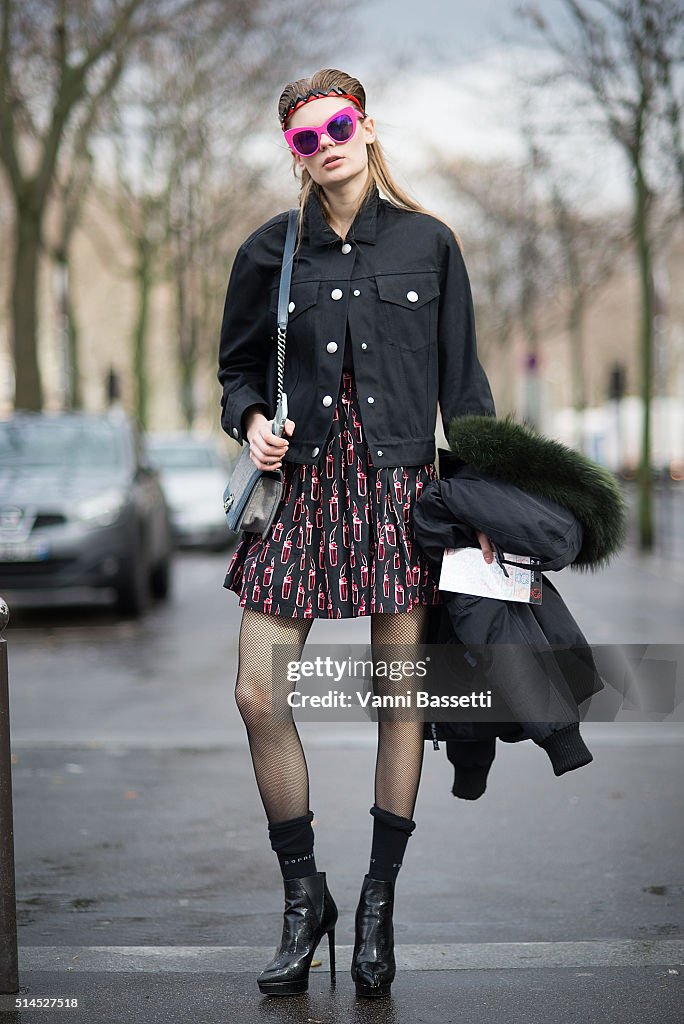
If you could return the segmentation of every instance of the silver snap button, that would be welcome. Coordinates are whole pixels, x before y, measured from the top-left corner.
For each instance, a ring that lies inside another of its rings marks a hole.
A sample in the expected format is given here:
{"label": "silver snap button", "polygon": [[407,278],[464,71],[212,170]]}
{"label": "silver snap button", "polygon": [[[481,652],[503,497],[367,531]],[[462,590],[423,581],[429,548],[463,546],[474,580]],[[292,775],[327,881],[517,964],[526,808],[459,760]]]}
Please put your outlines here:
{"label": "silver snap button", "polygon": [[347,254],[351,251],[352,247],[350,243],[344,243],[341,248],[341,250],[343,254]]}
{"label": "silver snap button", "polygon": [[341,289],[336,288],[331,291],[331,298],[334,300],[338,300],[342,298],[343,293]]}
{"label": "silver snap button", "polygon": [[235,426],[232,431],[234,437],[237,438],[238,438],[239,434],[239,432],[237,428]]}
{"label": "silver snap button", "polygon": [[328,395],[325,395],[322,400],[322,404],[327,407],[331,405],[332,403],[332,396]]}
{"label": "silver snap button", "polygon": [[336,342],[334,341],[330,341],[327,345],[326,347],[328,352],[332,353],[336,352],[338,347]]}
{"label": "silver snap button", "polygon": [[363,342],[361,344],[361,348],[365,350],[367,347],[367,343]]}
{"label": "silver snap button", "polygon": [[360,296],[361,292],[358,288],[353,291],[353,295],[356,296]]}
{"label": "silver snap button", "polygon": [[290,301],[288,306],[288,310],[291,314],[292,313],[296,307],[296,305],[294,301]]}
{"label": "silver snap button", "polygon": [[377,454],[378,456],[382,456],[383,455],[383,451],[381,450],[377,450]]}
{"label": "silver snap button", "polygon": [[320,450],[319,447],[314,447],[311,453],[312,456],[314,457],[318,455]]}
{"label": "silver snap button", "polygon": [[367,401],[369,404],[373,404],[374,402],[374,397],[372,396],[368,396]]}
{"label": "silver snap button", "polygon": [[411,302],[415,302],[417,301],[419,297],[416,291],[411,290],[407,292],[407,299]]}

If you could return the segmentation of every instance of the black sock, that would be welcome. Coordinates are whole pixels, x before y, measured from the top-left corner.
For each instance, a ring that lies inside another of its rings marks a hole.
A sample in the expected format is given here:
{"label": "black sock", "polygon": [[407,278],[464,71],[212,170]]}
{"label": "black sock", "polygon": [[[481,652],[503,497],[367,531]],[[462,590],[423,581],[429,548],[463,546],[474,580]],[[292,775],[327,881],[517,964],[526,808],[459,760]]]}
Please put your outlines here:
{"label": "black sock", "polygon": [[314,853],[314,832],[310,823],[315,815],[310,810],[306,815],[281,822],[269,824],[268,829],[272,848],[277,854],[283,878],[295,878],[316,874],[317,870]]}
{"label": "black sock", "polygon": [[374,804],[369,811],[374,818],[372,845],[368,875],[379,880],[396,880],[402,861],[408,840],[416,825],[415,821],[392,813]]}

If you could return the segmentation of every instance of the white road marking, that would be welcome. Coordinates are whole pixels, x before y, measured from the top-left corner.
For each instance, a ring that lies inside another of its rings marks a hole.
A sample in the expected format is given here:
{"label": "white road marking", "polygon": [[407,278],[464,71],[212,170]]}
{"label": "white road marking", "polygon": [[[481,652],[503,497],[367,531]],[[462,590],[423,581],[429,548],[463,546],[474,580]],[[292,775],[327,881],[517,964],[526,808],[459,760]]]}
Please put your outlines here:
{"label": "white road marking", "polygon": [[[397,969],[426,971],[441,970],[535,969],[584,967],[619,968],[666,965],[672,968],[684,967],[684,939],[657,940],[604,940],[540,942],[435,944],[400,944],[395,946]],[[19,971],[201,973],[258,973],[273,956],[275,947],[233,946],[84,946],[79,947],[19,946]],[[353,945],[336,945],[337,960],[350,965]],[[324,937],[313,958],[323,960],[323,970],[328,964],[327,943]]]}

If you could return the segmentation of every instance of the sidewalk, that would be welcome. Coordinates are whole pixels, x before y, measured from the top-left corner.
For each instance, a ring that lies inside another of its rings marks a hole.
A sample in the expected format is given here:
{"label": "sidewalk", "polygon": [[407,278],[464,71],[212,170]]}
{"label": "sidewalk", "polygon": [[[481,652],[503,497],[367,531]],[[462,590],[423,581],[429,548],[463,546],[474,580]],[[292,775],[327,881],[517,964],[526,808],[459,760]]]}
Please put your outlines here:
{"label": "sidewalk", "polygon": [[[210,590],[217,564],[190,560],[180,564],[177,603],[134,628],[78,626],[40,641],[41,632],[18,633],[10,646],[13,768],[21,997],[77,997],[78,1008],[25,1010],[3,1019],[123,1024],[164,1021],[245,1022],[264,1020],[423,1022],[471,1024],[671,1024],[681,1021],[684,911],[682,774],[684,730],[679,724],[587,722],[581,728],[595,761],[557,779],[544,752],[531,743],[499,744],[485,794],[475,802],[451,796],[452,770],[444,751],[427,742],[413,833],[399,878],[394,919],[398,970],[391,1000],[357,1000],[349,972],[356,904],[370,849],[375,726],[309,722],[299,724],[309,767],[318,867],[326,871],[338,908],[336,989],[330,992],[326,941],[317,950],[323,966],[312,969],[309,996],[277,999],[261,996],[254,979],[274,953],[282,923],[283,891],[277,860],[270,850],[245,734],[228,685],[234,665],[226,665],[226,636],[233,659],[236,617],[226,622],[226,596]],[[601,575],[555,574],[554,580],[592,643],[674,642],[681,630],[682,584],[629,555]],[[316,623],[310,642],[343,641],[339,623]],[[344,638],[361,643],[368,623],[344,623]],[[182,631],[194,638],[191,652]]]}
{"label": "sidewalk", "polygon": [[[78,997],[79,1009],[59,1010],[60,1019],[122,1024],[129,1021],[256,1021],[263,1018],[302,1021],[449,1021],[631,1024],[672,1024],[680,1018],[684,966],[681,783],[682,745],[678,730],[587,723],[582,730],[596,760],[584,768],[556,779],[543,752],[531,744],[499,747],[485,795],[472,803],[450,795],[451,771],[443,751],[427,746],[413,834],[398,881],[395,914],[397,973],[391,1002],[356,1000],[350,973],[354,910],[367,860],[371,828],[369,783],[374,759],[373,737],[352,730],[348,747],[338,735],[330,745],[319,722],[302,731],[310,772],[318,868],[325,869],[340,913],[337,929],[337,988],[330,993],[327,942],[318,947],[322,967],[312,969],[308,997],[273,999],[259,994],[255,976],[273,955],[282,923],[282,884],[250,786],[248,755],[238,747],[174,750],[53,748],[31,756],[32,772],[49,776],[65,770],[65,758],[83,768],[32,805],[34,828],[55,835],[49,858],[31,872],[30,896],[20,899],[20,976],[25,996]],[[29,776],[17,773],[18,832],[30,846],[22,794]],[[113,798],[127,786],[139,793],[124,818],[117,819]],[[49,1011],[22,1012],[21,1020],[51,1019]],[[87,822],[88,836],[72,836],[81,816]]]}
{"label": "sidewalk", "polygon": [[[497,966],[497,949],[481,949],[482,969],[410,969],[411,958],[400,945],[397,950],[398,973],[389,998],[375,1001],[356,998],[347,967],[351,954],[350,947],[337,947],[338,976],[336,989],[330,990],[328,970],[312,970],[307,995],[280,998],[261,996],[250,974],[225,971],[203,972],[191,957],[171,971],[164,967],[144,971],[139,964],[127,972],[60,972],[32,971],[29,996],[58,993],[78,998],[78,1010],[23,1010],[17,1019],[29,1021],[59,1019],[101,1024],[198,1021],[204,1024],[249,1024],[262,1020],[296,1022],[392,1022],[396,1024],[447,1024],[451,1022],[525,1024],[645,1024],[680,1024],[682,993],[681,978],[665,965],[678,959],[655,951],[649,963],[664,961],[662,966],[644,966],[644,959],[626,954],[627,966],[596,967],[590,955],[570,958],[573,966],[531,967],[519,962],[516,967]],[[214,954],[230,962],[230,952]],[[428,954],[439,958],[439,947]]]}

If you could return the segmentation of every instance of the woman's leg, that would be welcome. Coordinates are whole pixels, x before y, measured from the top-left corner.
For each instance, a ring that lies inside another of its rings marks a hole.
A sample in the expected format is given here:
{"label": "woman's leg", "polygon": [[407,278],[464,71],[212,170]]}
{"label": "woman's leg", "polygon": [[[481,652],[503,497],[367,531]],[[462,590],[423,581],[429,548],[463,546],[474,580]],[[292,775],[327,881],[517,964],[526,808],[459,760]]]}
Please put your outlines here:
{"label": "woman's leg", "polygon": [[[396,879],[409,837],[415,828],[413,816],[422,769],[424,749],[424,727],[413,706],[411,709],[399,708],[394,713],[388,708],[379,709],[378,738],[375,778],[375,803],[370,812],[374,817],[373,836],[369,874],[373,878],[389,880]],[[371,645],[398,644],[397,652],[387,651],[387,659],[416,661],[420,655],[427,629],[429,605],[417,605],[409,612],[396,614],[378,613],[371,616]],[[396,681],[380,676],[374,679],[375,692],[378,696],[402,694],[414,690],[416,678],[407,676]],[[383,661],[386,655],[380,651]]]}
{"label": "woman's leg", "polygon": [[[393,915],[395,883],[409,837],[415,827],[412,818],[422,769],[424,745],[422,720],[417,719],[415,705],[407,708],[378,708],[378,743],[375,779],[375,802],[370,811],[374,818],[370,866],[363,882],[355,917],[355,936],[351,972],[358,995],[372,997],[389,995],[395,971]],[[397,614],[382,613],[372,614],[371,631],[373,661],[415,661],[419,657],[428,622],[429,606],[418,605],[409,612]],[[396,695],[415,692],[415,674],[393,681],[378,673],[374,678],[374,691],[377,696]],[[402,645],[393,650],[376,649],[376,645]]]}
{"label": "woman's leg", "polygon": [[273,644],[288,644],[288,651],[275,652],[275,658],[299,659],[313,620],[270,615],[251,609],[244,609],[240,632],[238,677],[235,691],[237,703],[246,726],[257,783],[267,816],[272,849],[277,853],[283,877],[285,903],[280,944],[272,960],[259,974],[257,980],[260,992],[271,995],[296,995],[307,991],[311,959],[322,937],[328,933],[331,984],[335,984],[335,927],[338,915],[337,907],[327,887],[326,873],[317,871],[314,856],[313,814],[309,809],[309,777],[301,741],[286,698],[295,684],[280,685],[286,674],[279,672],[275,698],[273,691]]}
{"label": "woman's leg", "polygon": [[292,714],[285,702],[286,691],[279,686],[275,721],[272,715],[274,705],[272,688],[274,644],[289,644],[293,650],[287,652],[287,659],[299,659],[313,620],[271,615],[245,607],[243,611],[239,641],[239,661],[235,692],[235,699],[246,727],[256,780],[267,817],[272,850],[277,853],[283,877],[294,878],[316,873],[313,845],[312,813],[309,808],[309,776],[304,752]]}

